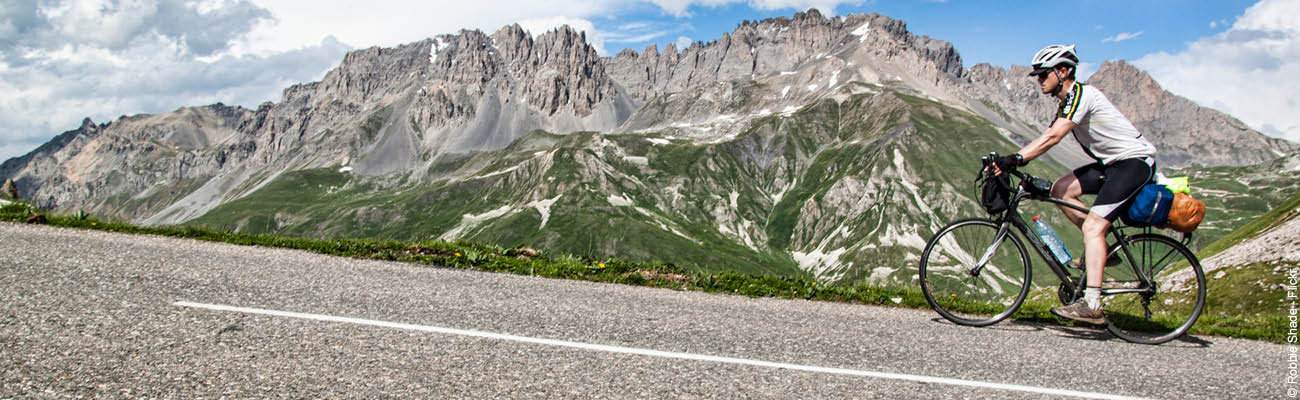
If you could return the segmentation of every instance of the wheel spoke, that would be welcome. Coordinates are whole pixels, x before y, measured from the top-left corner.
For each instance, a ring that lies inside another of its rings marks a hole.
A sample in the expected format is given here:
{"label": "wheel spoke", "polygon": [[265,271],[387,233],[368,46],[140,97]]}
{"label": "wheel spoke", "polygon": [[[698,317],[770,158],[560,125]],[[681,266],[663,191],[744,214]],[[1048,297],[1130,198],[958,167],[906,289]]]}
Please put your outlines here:
{"label": "wheel spoke", "polygon": [[[1150,234],[1134,236],[1127,244],[1128,249],[1137,255],[1136,260],[1139,264],[1115,267],[1121,275],[1126,268],[1138,275],[1130,279],[1116,279],[1108,282],[1103,292],[1108,294],[1104,301],[1109,330],[1120,338],[1139,343],[1156,344],[1175,339],[1185,333],[1195,322],[1203,310],[1206,292],[1204,275],[1194,254],[1179,242],[1165,236]],[[1178,284],[1157,284],[1153,277],[1161,270],[1174,265],[1190,269],[1187,280]],[[1121,289],[1145,289],[1140,291],[1116,290]]]}
{"label": "wheel spoke", "polygon": [[958,324],[980,326],[996,323],[1010,315],[1023,301],[1028,289],[1029,273],[1028,257],[1022,243],[1013,234],[998,238],[998,224],[987,220],[965,220],[950,225],[942,229],[931,239],[922,255],[919,274],[923,291],[931,306],[945,318]]}

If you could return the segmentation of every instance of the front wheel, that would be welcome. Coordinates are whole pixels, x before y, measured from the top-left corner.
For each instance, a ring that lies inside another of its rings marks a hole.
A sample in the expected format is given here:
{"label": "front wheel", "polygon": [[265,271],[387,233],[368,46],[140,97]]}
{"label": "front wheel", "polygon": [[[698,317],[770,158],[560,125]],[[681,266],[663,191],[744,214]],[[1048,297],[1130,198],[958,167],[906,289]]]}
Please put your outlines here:
{"label": "front wheel", "polygon": [[[1199,261],[1191,251],[1176,240],[1162,235],[1147,234],[1132,237],[1124,247],[1113,245],[1112,250],[1117,252],[1123,264],[1106,268],[1107,281],[1103,292],[1116,289],[1129,292],[1106,295],[1104,305],[1109,332],[1127,341],[1146,344],[1159,344],[1178,338],[1187,332],[1196,321],[1203,310],[1207,294],[1205,277]],[[1137,274],[1150,278],[1149,284]]]}
{"label": "front wheel", "polygon": [[[939,230],[927,244],[921,256],[919,268],[919,279],[924,296],[933,309],[946,319],[955,323],[968,326],[987,326],[1001,321],[1017,310],[1028,294],[1030,283],[1030,261],[1027,251],[1019,238],[1009,232],[1002,239],[998,239],[999,223],[986,219],[968,219],[955,222]],[[984,265],[978,265],[981,258],[988,258]]]}

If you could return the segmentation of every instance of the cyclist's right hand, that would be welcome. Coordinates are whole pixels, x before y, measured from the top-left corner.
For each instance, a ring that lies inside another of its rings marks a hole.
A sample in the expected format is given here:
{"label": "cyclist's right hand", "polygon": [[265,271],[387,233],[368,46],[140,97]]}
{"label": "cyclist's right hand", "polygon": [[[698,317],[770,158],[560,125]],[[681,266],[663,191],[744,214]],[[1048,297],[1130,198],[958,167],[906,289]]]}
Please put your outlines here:
{"label": "cyclist's right hand", "polygon": [[993,164],[995,175],[1000,175],[1004,172],[1014,171],[1018,167],[1023,164],[1023,158],[1017,153],[1013,153],[1013,154],[997,157]]}

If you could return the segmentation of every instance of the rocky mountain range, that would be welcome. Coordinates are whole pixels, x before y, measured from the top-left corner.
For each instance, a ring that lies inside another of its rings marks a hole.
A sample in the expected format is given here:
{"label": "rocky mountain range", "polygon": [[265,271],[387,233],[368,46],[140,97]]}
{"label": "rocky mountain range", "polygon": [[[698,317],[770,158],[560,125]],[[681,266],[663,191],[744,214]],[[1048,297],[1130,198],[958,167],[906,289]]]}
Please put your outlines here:
{"label": "rocky mountain range", "polygon": [[[20,196],[45,209],[86,212],[144,224],[200,224],[242,231],[321,236],[472,239],[603,257],[613,256],[782,274],[806,274],[829,280],[908,280],[907,266],[933,229],[976,210],[969,182],[980,153],[1011,151],[1043,130],[1055,107],[1022,67],[1002,68],[981,64],[967,70],[950,43],[910,33],[903,22],[875,14],[827,18],[814,11],[743,24],[716,41],[600,57],[580,32],[564,27],[534,36],[515,24],[491,33],[462,31],[392,48],[370,48],[351,52],[320,81],[285,88],[281,101],[249,109],[219,104],[184,108],[167,114],[130,116],[99,125],[89,120],[32,152],[0,164],[0,179],[15,179]],[[1163,91],[1149,76],[1126,63],[1107,63],[1090,78],[1157,144],[1163,167],[1254,164],[1296,151],[1300,146],[1254,132],[1237,120]],[[1054,149],[1035,171],[1052,176],[1087,159],[1068,143]]]}

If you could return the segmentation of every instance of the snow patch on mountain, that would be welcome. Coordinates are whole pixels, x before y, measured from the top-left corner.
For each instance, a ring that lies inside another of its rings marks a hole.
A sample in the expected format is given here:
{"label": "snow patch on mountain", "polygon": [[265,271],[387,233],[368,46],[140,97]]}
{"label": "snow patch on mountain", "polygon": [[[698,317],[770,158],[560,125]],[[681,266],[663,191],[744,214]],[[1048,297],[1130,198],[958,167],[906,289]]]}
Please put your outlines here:
{"label": "snow patch on mountain", "polygon": [[611,194],[607,196],[607,201],[612,205],[618,207],[622,207],[631,206],[636,204],[631,200],[624,194],[620,195]]}
{"label": "snow patch on mountain", "polygon": [[870,31],[870,22],[868,22],[851,32],[852,35],[859,36],[859,43],[863,43],[868,39],[868,35]]}
{"label": "snow patch on mountain", "polygon": [[542,230],[546,225],[550,217],[550,208],[560,199],[562,195],[556,195],[556,197],[549,199],[538,200],[527,204],[527,207],[531,207],[536,209],[540,215],[542,220],[538,230]]}
{"label": "snow patch on mountain", "polygon": [[440,238],[445,241],[452,241],[458,239],[466,231],[474,228],[483,223],[484,221],[501,217],[514,211],[508,204],[500,208],[476,215],[472,214],[464,214],[461,221],[457,227],[443,234]]}

